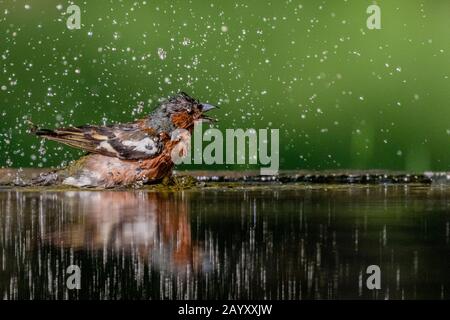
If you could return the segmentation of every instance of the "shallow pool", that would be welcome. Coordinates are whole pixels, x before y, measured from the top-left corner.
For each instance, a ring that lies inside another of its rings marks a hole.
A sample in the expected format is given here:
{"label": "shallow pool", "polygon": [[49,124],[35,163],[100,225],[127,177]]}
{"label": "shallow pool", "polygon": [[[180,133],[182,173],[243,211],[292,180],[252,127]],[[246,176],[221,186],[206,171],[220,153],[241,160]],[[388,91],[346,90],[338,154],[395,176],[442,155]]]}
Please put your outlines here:
{"label": "shallow pool", "polygon": [[[281,186],[218,188],[160,192],[142,190],[128,191],[61,191],[10,189],[0,189],[0,293],[3,299],[120,299],[203,299],[207,298],[238,299],[387,299],[450,298],[450,188],[426,185],[308,185],[294,184]],[[381,272],[381,289],[368,290],[366,268],[370,265],[379,265]],[[65,272],[70,265],[79,266],[81,273],[81,289],[67,289],[66,280],[71,275]]]}

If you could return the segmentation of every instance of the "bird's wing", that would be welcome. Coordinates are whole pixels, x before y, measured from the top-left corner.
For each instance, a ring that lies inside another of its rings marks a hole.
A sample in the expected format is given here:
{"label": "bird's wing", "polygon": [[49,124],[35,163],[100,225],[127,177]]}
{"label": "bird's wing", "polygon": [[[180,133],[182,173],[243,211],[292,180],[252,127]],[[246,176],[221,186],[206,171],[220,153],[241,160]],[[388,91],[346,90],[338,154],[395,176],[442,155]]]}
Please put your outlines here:
{"label": "bird's wing", "polygon": [[40,136],[91,152],[119,158],[126,160],[133,160],[153,158],[162,150],[163,143],[157,134],[148,130],[144,130],[136,123],[117,125],[107,126],[87,126],[63,128],[53,130],[41,129],[34,132]]}

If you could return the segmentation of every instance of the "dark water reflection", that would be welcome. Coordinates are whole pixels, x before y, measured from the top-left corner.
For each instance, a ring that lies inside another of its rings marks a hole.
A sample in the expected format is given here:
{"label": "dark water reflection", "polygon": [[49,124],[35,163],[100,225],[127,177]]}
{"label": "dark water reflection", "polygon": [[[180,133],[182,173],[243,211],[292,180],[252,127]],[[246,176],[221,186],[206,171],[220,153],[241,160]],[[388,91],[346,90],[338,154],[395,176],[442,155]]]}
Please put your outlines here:
{"label": "dark water reflection", "polygon": [[[263,188],[256,190],[214,190],[159,193],[142,191],[109,191],[29,192],[6,190],[0,191],[0,293],[3,299],[55,298],[110,299],[128,298],[137,299],[202,299],[206,298],[311,299],[373,298],[384,299],[450,298],[450,189],[412,186],[332,187]],[[366,267],[373,264],[380,265],[382,273],[381,290],[371,291],[366,288]],[[81,267],[81,290],[66,289],[66,269],[71,263]]]}

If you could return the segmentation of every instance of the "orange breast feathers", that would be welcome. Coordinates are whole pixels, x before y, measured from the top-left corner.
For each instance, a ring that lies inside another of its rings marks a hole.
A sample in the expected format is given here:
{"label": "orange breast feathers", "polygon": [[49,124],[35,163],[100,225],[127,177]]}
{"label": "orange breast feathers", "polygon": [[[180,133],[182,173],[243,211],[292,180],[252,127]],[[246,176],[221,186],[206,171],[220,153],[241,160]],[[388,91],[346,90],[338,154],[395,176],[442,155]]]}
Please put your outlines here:
{"label": "orange breast feathers", "polygon": [[174,114],[170,117],[172,122],[177,128],[189,130],[193,128],[194,122],[196,119],[194,114],[190,114],[186,112],[181,112]]}

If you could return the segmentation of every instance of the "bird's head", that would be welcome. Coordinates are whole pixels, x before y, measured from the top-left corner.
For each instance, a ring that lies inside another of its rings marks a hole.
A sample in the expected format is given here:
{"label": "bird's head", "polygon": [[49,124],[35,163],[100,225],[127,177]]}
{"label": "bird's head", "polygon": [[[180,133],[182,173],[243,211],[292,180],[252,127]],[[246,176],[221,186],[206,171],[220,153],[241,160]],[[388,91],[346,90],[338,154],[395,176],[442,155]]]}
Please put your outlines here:
{"label": "bird's head", "polygon": [[158,107],[159,111],[167,115],[174,126],[180,129],[193,130],[194,122],[196,121],[215,122],[216,120],[205,115],[205,113],[218,107],[206,103],[202,103],[183,92],[181,92],[165,101]]}

